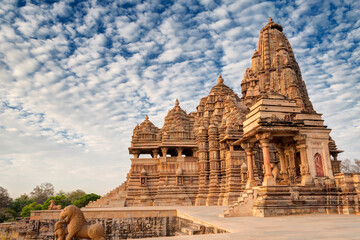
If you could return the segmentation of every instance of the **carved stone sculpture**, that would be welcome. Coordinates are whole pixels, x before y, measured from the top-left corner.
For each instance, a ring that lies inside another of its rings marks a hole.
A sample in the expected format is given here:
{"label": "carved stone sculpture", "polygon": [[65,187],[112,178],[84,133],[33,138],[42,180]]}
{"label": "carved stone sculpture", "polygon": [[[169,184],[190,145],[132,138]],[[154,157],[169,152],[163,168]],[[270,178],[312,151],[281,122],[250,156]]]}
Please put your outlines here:
{"label": "carved stone sculpture", "polygon": [[273,178],[274,176],[275,181],[279,178],[280,170],[277,164],[273,163],[271,163],[272,172]]}
{"label": "carved stone sculpture", "polygon": [[59,221],[55,223],[54,228],[54,232],[55,240],[65,240],[66,230],[64,228],[64,223],[60,221]]}
{"label": "carved stone sculpture", "polygon": [[295,202],[297,201],[301,201],[300,196],[300,194],[298,190],[293,188],[290,188],[290,197],[291,201]]}
{"label": "carved stone sculpture", "polygon": [[61,205],[56,205],[54,200],[52,200],[54,199],[50,200],[50,204],[48,208],[48,210],[61,210]]}
{"label": "carved stone sculpture", "polygon": [[101,240],[105,240],[104,235],[104,229],[101,223],[97,223],[90,225],[87,222],[81,210],[75,206],[71,205],[66,207],[61,211],[60,215],[60,219],[62,223],[67,224],[67,230],[68,234],[67,235],[66,240],[70,240],[74,238],[74,237],[79,238],[88,239]]}

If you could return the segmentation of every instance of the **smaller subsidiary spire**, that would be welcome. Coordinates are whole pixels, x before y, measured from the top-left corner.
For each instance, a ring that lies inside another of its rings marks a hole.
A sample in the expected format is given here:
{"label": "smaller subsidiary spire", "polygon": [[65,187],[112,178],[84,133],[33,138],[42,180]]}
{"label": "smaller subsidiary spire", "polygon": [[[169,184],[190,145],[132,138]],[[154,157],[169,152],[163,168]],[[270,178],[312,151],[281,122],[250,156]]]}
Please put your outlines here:
{"label": "smaller subsidiary spire", "polygon": [[176,99],[175,104],[175,106],[179,106],[179,102],[178,99]]}
{"label": "smaller subsidiary spire", "polygon": [[270,16],[269,21],[269,23],[273,22],[272,18]]}
{"label": "smaller subsidiary spire", "polygon": [[224,81],[221,75],[221,73],[218,77],[217,82],[218,84],[222,84]]}

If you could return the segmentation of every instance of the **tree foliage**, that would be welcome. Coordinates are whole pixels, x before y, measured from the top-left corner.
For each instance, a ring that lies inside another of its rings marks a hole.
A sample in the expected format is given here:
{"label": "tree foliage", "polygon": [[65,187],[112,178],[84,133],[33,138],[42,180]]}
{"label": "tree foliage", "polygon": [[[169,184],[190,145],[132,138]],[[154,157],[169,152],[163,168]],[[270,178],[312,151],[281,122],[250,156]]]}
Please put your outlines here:
{"label": "tree foliage", "polygon": [[341,161],[341,172],[348,173],[360,173],[360,160],[358,159],[354,159],[354,161],[352,161],[348,159]]}
{"label": "tree foliage", "polygon": [[1,223],[8,220],[13,218],[13,215],[11,210],[9,207],[12,201],[12,200],[9,196],[7,189],[0,187],[0,223]]}
{"label": "tree foliage", "polygon": [[66,195],[71,202],[72,203],[77,200],[81,197],[87,194],[86,193],[86,192],[80,189],[77,189],[77,190],[70,192],[69,191]]}
{"label": "tree foliage", "polygon": [[79,189],[69,192],[59,191],[55,197],[54,194],[54,188],[53,184],[49,183],[43,183],[36,186],[30,194],[31,195],[24,194],[14,200],[9,197],[8,191],[4,188],[0,186],[0,223],[6,221],[13,221],[21,216],[22,218],[29,217],[32,211],[37,210],[47,210],[50,204],[50,200],[54,200],[56,205],[61,205],[63,208],[71,204],[75,205],[81,208],[87,205],[90,201],[94,201],[100,198],[100,196],[94,193],[86,194],[83,190]]}
{"label": "tree foliage", "polygon": [[0,187],[0,210],[1,208],[5,208],[9,207],[10,203],[12,202],[12,200],[9,196],[7,189],[6,189],[2,187]]}
{"label": "tree foliage", "polygon": [[4,208],[0,209],[0,223],[7,221],[13,221],[15,219],[14,216],[16,214],[13,209],[7,208]]}
{"label": "tree foliage", "polygon": [[54,195],[54,186],[50,183],[43,183],[40,185],[36,186],[30,194],[31,199],[32,199],[39,204],[43,204],[49,197]]}
{"label": "tree foliage", "polygon": [[25,206],[30,204],[34,202],[32,199],[31,200],[27,194],[24,194],[17,198],[10,204],[10,208],[14,211],[14,218],[20,217],[20,214],[22,210]]}
{"label": "tree foliage", "polygon": [[38,204],[35,202],[32,203],[25,206],[24,207],[21,212],[21,214],[20,212],[21,217],[25,218],[26,217],[30,217],[30,212],[36,210],[42,210],[42,207],[44,207],[40,204]]}
{"label": "tree foliage", "polygon": [[85,206],[91,201],[95,201],[101,197],[102,196],[96,195],[98,194],[90,193],[92,194],[87,194],[81,197],[77,200],[73,202],[73,206],[74,205],[78,207],[81,208]]}

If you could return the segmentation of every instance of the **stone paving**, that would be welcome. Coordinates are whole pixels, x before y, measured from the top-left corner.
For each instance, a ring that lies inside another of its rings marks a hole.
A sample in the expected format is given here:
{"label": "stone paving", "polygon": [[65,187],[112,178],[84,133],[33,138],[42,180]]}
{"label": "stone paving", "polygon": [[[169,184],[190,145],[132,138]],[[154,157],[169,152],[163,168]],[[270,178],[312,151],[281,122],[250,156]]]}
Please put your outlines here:
{"label": "stone paving", "polygon": [[[172,209],[176,208],[178,211],[178,215],[183,215],[195,220],[223,228],[231,233],[219,234],[201,235],[153,238],[148,238],[154,240],[163,240],[167,239],[171,240],[184,239],[204,239],[209,240],[214,239],[218,240],[225,239],[253,240],[258,239],[275,239],[279,240],[286,239],[296,240],[301,239],[325,239],[329,240],[352,239],[360,239],[360,215],[302,215],[264,218],[256,217],[240,217],[224,218],[219,216],[227,207],[198,207],[194,206],[192,207],[165,207],[162,209]],[[156,207],[157,210],[162,207]]]}

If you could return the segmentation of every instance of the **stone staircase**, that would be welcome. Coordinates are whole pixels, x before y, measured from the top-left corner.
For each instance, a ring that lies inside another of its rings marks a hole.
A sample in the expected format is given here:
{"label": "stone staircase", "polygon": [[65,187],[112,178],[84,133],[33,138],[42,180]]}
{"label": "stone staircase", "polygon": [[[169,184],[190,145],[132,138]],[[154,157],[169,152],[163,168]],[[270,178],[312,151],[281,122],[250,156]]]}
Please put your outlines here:
{"label": "stone staircase", "polygon": [[126,180],[125,182],[105,195],[99,199],[95,201],[90,202],[85,208],[106,208],[123,207],[125,206],[125,202],[127,194],[126,187]]}
{"label": "stone staircase", "polygon": [[232,205],[228,207],[229,208],[223,212],[225,213],[219,216],[223,217],[227,217],[244,216],[252,216],[252,210],[259,191],[258,187],[256,187],[249,189],[245,189],[240,195],[240,196],[236,202]]}
{"label": "stone staircase", "polygon": [[205,234],[204,233],[204,227],[202,225],[194,223],[187,223],[189,224],[185,227],[181,227],[180,231],[175,232],[175,236],[195,235]]}

